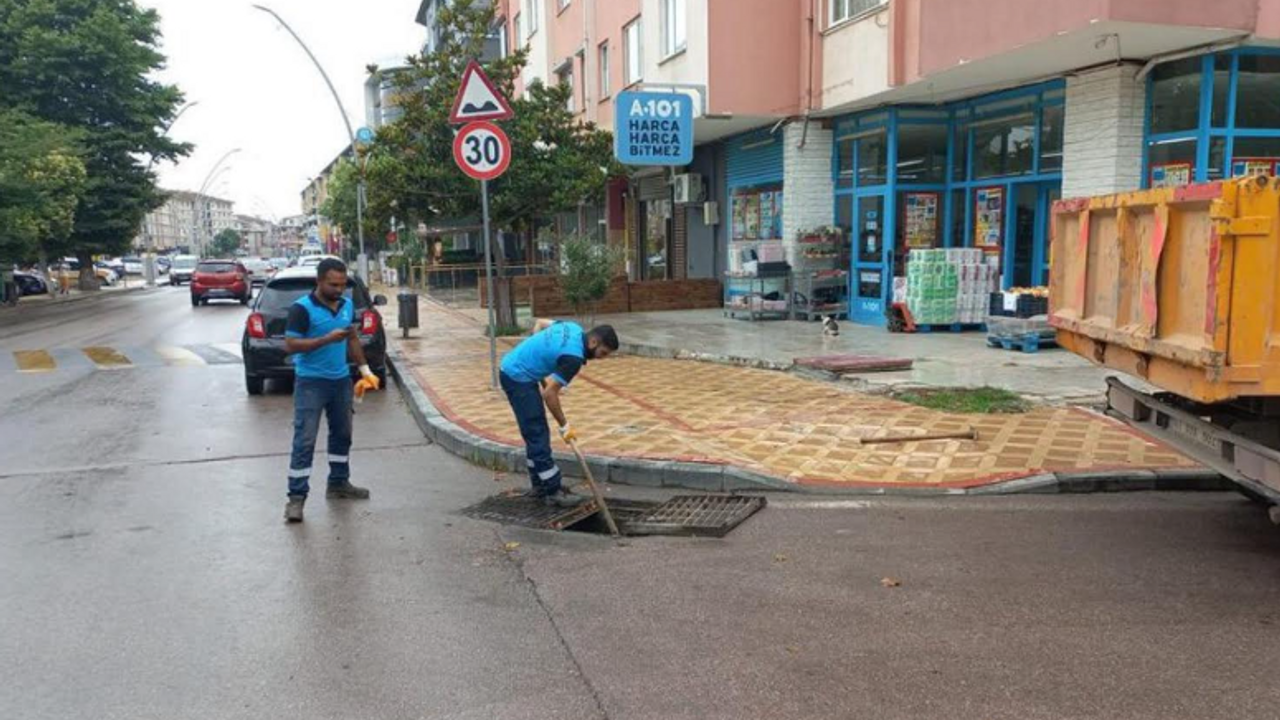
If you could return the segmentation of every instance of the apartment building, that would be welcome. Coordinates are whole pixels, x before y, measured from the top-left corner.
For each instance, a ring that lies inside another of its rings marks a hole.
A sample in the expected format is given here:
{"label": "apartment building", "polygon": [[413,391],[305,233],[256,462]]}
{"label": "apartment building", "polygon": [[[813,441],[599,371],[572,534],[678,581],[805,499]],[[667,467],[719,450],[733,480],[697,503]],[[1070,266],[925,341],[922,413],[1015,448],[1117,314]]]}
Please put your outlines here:
{"label": "apartment building", "polygon": [[166,197],[165,204],[145,216],[139,235],[134,242],[135,249],[156,251],[177,250],[195,252],[219,232],[236,226],[233,202],[206,194],[202,195],[187,191],[163,191]]}
{"label": "apartment building", "polygon": [[530,58],[518,90],[536,80],[573,86],[572,109],[584,120],[611,127],[614,96],[623,88],[685,91],[694,99],[697,148],[692,165],[676,169],[633,167],[612,186],[603,213],[611,238],[626,244],[635,278],[721,277],[761,243],[779,243],[786,261],[799,268],[811,253],[798,241],[823,226],[842,230],[834,266],[849,273],[847,308],[855,321],[881,324],[908,249],[938,247],[982,248],[1005,287],[1043,284],[1047,280],[1049,215],[1058,198],[1280,171],[1280,0],[715,0],[494,0],[509,47],[528,46]]}

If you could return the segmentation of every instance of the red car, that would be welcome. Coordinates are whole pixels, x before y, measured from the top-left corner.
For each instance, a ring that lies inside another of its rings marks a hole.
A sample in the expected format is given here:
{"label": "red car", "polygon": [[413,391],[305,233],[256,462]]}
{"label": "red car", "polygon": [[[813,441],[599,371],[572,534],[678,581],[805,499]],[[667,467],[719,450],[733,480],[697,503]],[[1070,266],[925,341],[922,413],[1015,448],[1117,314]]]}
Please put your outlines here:
{"label": "red car", "polygon": [[190,289],[192,307],[207,303],[210,299],[226,299],[237,300],[246,306],[250,302],[252,295],[252,288],[248,270],[240,262],[233,260],[200,260],[191,276]]}

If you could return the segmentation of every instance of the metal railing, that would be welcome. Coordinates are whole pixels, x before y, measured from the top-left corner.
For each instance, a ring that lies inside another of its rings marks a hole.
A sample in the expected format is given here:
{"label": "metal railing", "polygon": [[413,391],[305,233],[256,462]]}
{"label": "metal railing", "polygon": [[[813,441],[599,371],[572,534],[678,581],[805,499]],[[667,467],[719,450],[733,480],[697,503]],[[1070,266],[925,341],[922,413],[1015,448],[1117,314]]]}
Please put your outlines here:
{"label": "metal railing", "polygon": [[[484,264],[458,264],[454,265],[410,265],[407,279],[409,286],[447,305],[458,307],[481,307],[480,288],[485,272]],[[555,271],[554,266],[543,264],[509,264],[505,266],[506,278],[548,275]],[[530,293],[516,293],[516,305],[531,305]]]}

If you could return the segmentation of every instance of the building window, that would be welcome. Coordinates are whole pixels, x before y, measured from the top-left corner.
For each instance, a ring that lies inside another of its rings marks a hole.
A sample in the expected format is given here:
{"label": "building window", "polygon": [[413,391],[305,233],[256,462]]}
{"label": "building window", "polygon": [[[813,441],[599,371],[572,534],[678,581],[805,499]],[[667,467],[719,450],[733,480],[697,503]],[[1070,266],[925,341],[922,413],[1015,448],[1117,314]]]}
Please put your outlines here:
{"label": "building window", "polygon": [[1153,72],[1150,91],[1151,109],[1151,132],[1156,134],[1190,130],[1198,128],[1199,118],[1202,58],[1194,57],[1158,65]]}
{"label": "building window", "polygon": [[557,0],[558,6],[558,11],[562,11],[569,7],[571,0]]}
{"label": "building window", "polygon": [[687,42],[686,13],[687,8],[685,0],[662,0],[662,37],[664,57],[672,56],[684,50]]}
{"label": "building window", "polygon": [[887,0],[828,0],[830,9],[830,25],[833,26],[872,11],[887,3]]}
{"label": "building window", "polygon": [[513,18],[513,39],[523,47],[525,43],[525,38],[522,27],[522,14],[516,14]]}
{"label": "building window", "polygon": [[898,182],[909,184],[936,184],[945,182],[947,157],[948,127],[941,124],[919,125],[903,123],[899,125],[897,171]]}
{"label": "building window", "polygon": [[610,58],[608,41],[600,44],[598,51],[599,95],[601,100],[609,98],[611,93],[610,76]]}
{"label": "building window", "polygon": [[571,60],[565,64],[565,68],[557,72],[557,76],[559,84],[566,86],[569,91],[566,103],[566,109],[571,113],[576,112],[575,107],[575,92],[573,80],[573,62]]}
{"label": "building window", "polygon": [[882,130],[858,138],[856,148],[857,162],[856,174],[858,187],[882,185],[888,182],[888,140],[886,132]]}
{"label": "building window", "polygon": [[627,25],[623,29],[625,62],[624,84],[628,86],[641,81],[643,77],[643,49],[642,24],[640,18]]}
{"label": "building window", "polygon": [[974,124],[973,145],[974,150],[973,171],[975,179],[980,179],[1032,173],[1034,168],[1035,114],[1029,113],[1010,117]]}
{"label": "building window", "polygon": [[1040,142],[1040,161],[1039,172],[1061,172],[1063,165],[1063,152],[1065,117],[1065,106],[1044,106],[1041,123]]}
{"label": "building window", "polygon": [[526,38],[532,37],[538,32],[541,13],[541,6],[542,0],[524,0],[527,32]]}
{"label": "building window", "polygon": [[1241,55],[1238,62],[1237,99],[1235,126],[1239,128],[1280,128],[1280,76],[1280,57],[1269,55]]}

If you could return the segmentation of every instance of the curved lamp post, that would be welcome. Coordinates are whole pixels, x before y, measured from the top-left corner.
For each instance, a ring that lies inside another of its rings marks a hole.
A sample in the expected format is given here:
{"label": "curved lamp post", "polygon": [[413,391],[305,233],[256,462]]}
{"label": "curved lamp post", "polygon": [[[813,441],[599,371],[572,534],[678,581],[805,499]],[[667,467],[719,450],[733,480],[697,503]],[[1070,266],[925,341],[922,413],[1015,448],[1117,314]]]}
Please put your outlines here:
{"label": "curved lamp post", "polygon": [[[242,148],[234,148],[219,158],[206,176],[197,194],[196,200],[207,209],[207,204],[204,200],[204,193],[219,173],[220,169],[227,170],[221,167],[225,161],[233,155],[241,152]],[[200,214],[193,203],[193,238],[199,247],[198,255],[203,255],[204,243],[199,233],[199,224]]]}
{"label": "curved lamp post", "polygon": [[[285,20],[273,10],[262,5],[254,4],[254,8],[270,15],[288,32],[304,51],[324,80],[333,97],[342,117],[348,136],[353,156],[357,151],[356,138],[343,103],[328,75],[307,45]],[[359,244],[358,273],[363,280],[368,280],[368,261],[365,251],[363,224],[363,216],[366,190],[363,169],[361,166],[357,191],[357,232]]]}

